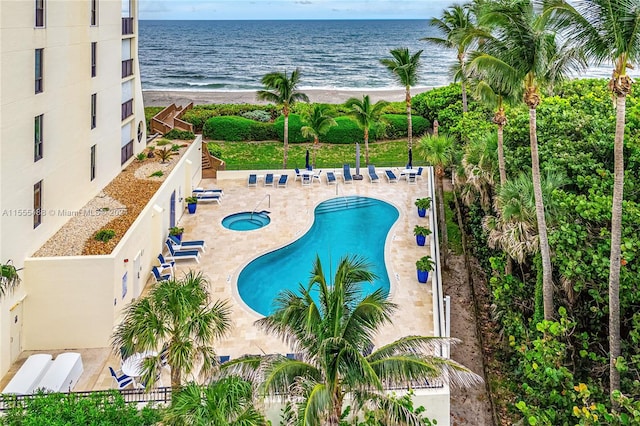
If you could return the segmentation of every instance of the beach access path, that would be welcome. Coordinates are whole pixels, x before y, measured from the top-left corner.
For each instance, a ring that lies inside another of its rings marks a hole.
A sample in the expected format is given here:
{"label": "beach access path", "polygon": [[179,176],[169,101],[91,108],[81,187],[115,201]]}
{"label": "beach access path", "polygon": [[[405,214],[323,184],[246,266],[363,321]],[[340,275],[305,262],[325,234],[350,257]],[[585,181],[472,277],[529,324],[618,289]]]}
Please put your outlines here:
{"label": "beach access path", "polygon": [[[254,104],[265,104],[269,102],[256,100],[256,91],[217,91],[143,90],[144,107],[157,106],[167,106],[173,103],[180,105],[186,105],[192,101],[195,105],[230,103],[235,104],[247,103]],[[369,95],[373,103],[383,99],[390,102],[401,102],[405,100],[405,91],[402,87],[397,89],[301,89],[300,91],[307,94],[311,103],[342,103],[352,97],[361,98],[365,95]],[[411,95],[414,96],[428,90],[433,87],[411,87]]]}

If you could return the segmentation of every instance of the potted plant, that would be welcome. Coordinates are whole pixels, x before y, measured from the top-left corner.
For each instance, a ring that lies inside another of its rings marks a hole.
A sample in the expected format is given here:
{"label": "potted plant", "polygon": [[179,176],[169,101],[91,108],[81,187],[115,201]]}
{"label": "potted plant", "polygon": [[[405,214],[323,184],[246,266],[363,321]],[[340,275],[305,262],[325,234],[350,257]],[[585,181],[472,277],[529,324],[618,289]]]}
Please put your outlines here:
{"label": "potted plant", "polygon": [[428,279],[429,272],[433,270],[435,263],[429,255],[425,255],[416,262],[417,274],[418,281],[421,283],[426,283]]}
{"label": "potted plant", "polygon": [[169,235],[172,236],[181,241],[182,235],[184,231],[184,228],[175,226],[170,228],[169,229]]}
{"label": "potted plant", "polygon": [[414,228],[414,234],[416,237],[416,241],[418,246],[424,246],[426,241],[426,237],[432,233],[432,232],[429,228],[420,226],[421,225],[416,225]]}
{"label": "potted plant", "polygon": [[431,205],[431,201],[432,201],[430,197],[426,197],[424,198],[420,198],[415,201],[415,204],[418,209],[418,213],[420,217],[425,217],[427,209],[429,209]]}
{"label": "potted plant", "polygon": [[192,197],[186,197],[185,201],[186,201],[189,213],[192,214],[193,214],[196,212],[196,208],[198,199],[196,197],[190,196]]}

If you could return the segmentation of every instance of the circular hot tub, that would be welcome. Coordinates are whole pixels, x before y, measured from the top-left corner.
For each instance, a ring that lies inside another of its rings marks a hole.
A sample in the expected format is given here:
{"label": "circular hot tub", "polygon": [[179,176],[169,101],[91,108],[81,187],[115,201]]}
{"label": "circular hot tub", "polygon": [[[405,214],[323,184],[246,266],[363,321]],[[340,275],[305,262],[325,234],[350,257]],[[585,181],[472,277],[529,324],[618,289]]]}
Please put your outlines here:
{"label": "circular hot tub", "polygon": [[269,212],[264,210],[259,212],[243,212],[237,213],[227,216],[222,220],[222,224],[225,228],[238,231],[245,231],[259,229],[269,224],[270,222]]}

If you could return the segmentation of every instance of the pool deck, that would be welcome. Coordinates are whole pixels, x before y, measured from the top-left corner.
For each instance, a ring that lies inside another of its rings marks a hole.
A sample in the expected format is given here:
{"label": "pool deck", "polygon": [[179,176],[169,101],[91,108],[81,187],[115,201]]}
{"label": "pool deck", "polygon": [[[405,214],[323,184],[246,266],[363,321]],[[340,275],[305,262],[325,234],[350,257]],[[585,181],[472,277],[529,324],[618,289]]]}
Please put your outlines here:
{"label": "pool deck", "polygon": [[[385,254],[391,286],[390,299],[398,305],[392,323],[383,328],[375,339],[375,345],[379,346],[409,335],[433,335],[433,304],[431,280],[426,284],[419,284],[416,278],[415,260],[429,253],[429,248],[416,246],[413,228],[416,224],[428,227],[428,219],[418,217],[414,203],[416,199],[428,196],[426,177],[411,186],[404,181],[389,184],[384,177],[384,169],[378,169],[379,182],[371,184],[368,178],[344,185],[340,177],[338,185],[327,185],[324,174],[320,183],[315,182],[309,187],[303,187],[300,181],[294,181],[293,172],[289,172],[289,182],[287,188],[264,187],[261,180],[256,187],[247,187],[248,172],[229,172],[229,178],[222,176],[217,179],[204,179],[198,186],[206,188],[220,188],[225,191],[220,205],[214,202],[199,202],[196,214],[182,216],[179,225],[185,228],[184,240],[201,239],[206,241],[207,249],[200,261],[179,261],[176,265],[178,278],[189,269],[202,271],[209,279],[212,298],[229,300],[232,310],[233,327],[229,336],[215,344],[217,355],[228,355],[234,358],[247,354],[288,353],[293,351],[278,338],[267,334],[253,324],[260,316],[244,305],[237,294],[236,280],[243,267],[255,257],[287,244],[302,236],[312,224],[315,206],[325,200],[338,196],[358,195],[381,199],[397,207],[401,214],[387,236]],[[120,367],[119,359],[107,349],[77,350],[82,353],[85,371],[75,390],[109,389],[115,386],[107,366]],[[221,221],[228,214],[255,210],[270,210],[271,223],[262,229],[250,231],[232,231],[223,227]],[[32,351],[25,351],[0,382],[1,390],[5,385]],[[145,288],[146,292],[155,281],[149,279]],[[169,382],[168,375],[162,379],[166,386]],[[63,351],[48,351],[55,354]]]}

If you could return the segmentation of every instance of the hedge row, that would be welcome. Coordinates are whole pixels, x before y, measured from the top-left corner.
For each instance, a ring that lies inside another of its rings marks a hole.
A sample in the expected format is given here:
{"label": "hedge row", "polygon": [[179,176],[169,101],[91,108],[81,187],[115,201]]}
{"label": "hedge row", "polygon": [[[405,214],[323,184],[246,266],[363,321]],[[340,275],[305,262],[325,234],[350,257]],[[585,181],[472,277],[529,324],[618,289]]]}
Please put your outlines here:
{"label": "hedge row", "polygon": [[[206,138],[214,140],[238,141],[284,140],[284,117],[280,116],[274,123],[263,123],[236,116],[222,116],[209,118],[204,125],[203,134]],[[349,117],[343,116],[334,118],[338,125],[330,128],[328,132],[320,137],[320,141],[324,143],[341,144],[347,144],[363,140],[364,134],[355,121]],[[373,126],[370,130],[369,136],[370,142],[384,138],[398,139],[407,136],[407,115],[392,114],[382,115],[383,122]],[[305,125],[298,114],[289,114],[288,134],[290,143],[300,143],[309,142],[314,139],[302,136],[301,128]],[[427,120],[418,116],[412,116],[413,135],[419,136],[427,132],[430,126]]]}

